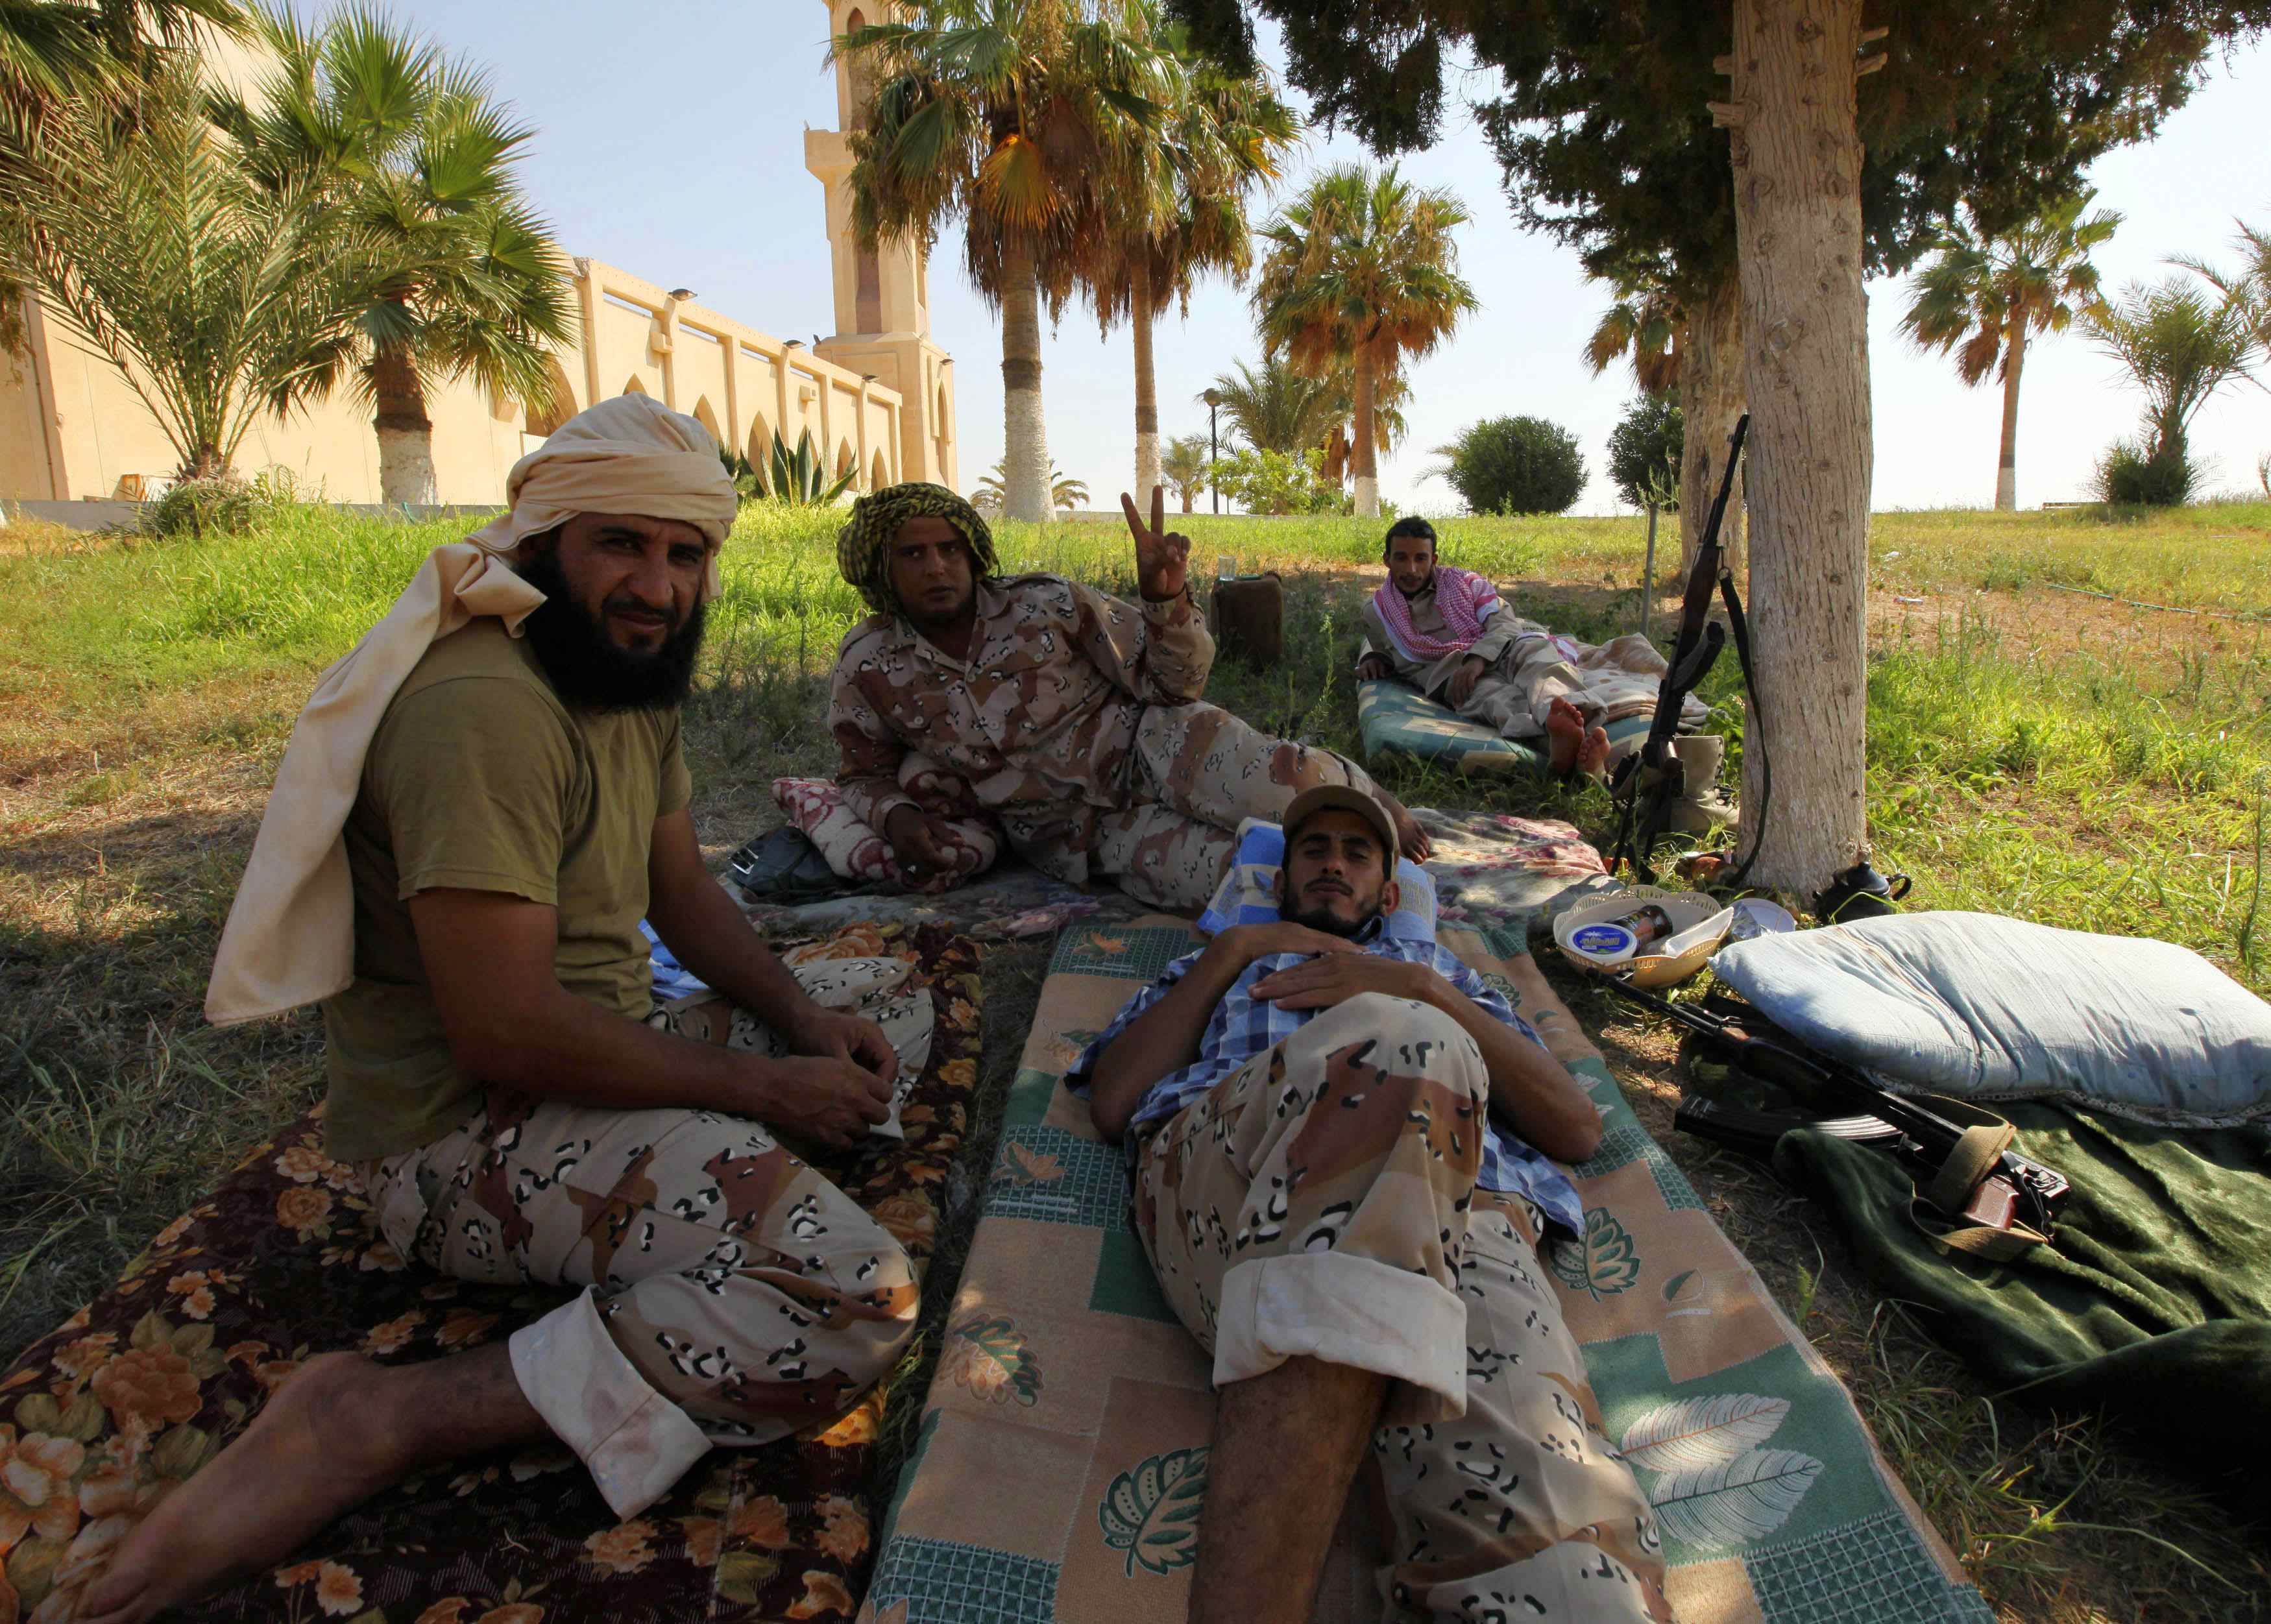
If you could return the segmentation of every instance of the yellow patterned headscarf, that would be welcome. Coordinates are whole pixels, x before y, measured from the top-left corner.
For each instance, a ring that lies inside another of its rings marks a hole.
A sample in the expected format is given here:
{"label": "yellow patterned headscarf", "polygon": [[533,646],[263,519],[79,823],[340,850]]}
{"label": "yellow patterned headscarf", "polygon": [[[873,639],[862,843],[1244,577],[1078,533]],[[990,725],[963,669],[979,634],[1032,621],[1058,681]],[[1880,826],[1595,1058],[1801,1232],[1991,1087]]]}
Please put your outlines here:
{"label": "yellow patterned headscarf", "polygon": [[890,583],[890,545],[903,522],[916,518],[943,518],[954,525],[971,548],[975,578],[990,579],[998,570],[991,530],[973,505],[949,488],[927,482],[910,481],[881,489],[855,502],[851,520],[838,533],[838,562],[844,579],[857,589],[873,611],[883,615],[899,614],[901,607]]}

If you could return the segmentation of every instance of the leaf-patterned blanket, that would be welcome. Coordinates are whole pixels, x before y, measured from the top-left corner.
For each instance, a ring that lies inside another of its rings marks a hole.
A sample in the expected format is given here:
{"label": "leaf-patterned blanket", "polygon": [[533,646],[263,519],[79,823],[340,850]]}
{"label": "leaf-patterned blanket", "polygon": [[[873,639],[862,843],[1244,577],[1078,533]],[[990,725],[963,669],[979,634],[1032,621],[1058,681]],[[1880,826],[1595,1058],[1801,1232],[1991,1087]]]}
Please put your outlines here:
{"label": "leaf-patterned blanket", "polygon": [[[922,1425],[920,1449],[896,1494],[862,1619],[882,1624],[944,1620],[1095,1624],[1183,1615],[1214,1410],[1208,1362],[1163,1301],[1128,1219],[1121,1153],[1098,1141],[1084,1105],[1061,1088],[1061,1071],[1130,995],[1192,942],[1188,925],[1159,916],[1129,927],[1076,927],[1061,942],[1009,1106],[1009,1120]],[[1799,1620],[1858,1624],[1987,1624],[1993,1616],[1881,1461],[1848,1395],[1781,1313],[1675,1166],[1642,1128],[1595,1050],[1526,955],[1520,929],[1445,935],[1444,941],[1495,980],[1588,1088],[1605,1117],[1602,1150],[1575,1174],[1587,1210],[1583,1238],[1548,1246],[1546,1259],[1586,1355],[1610,1434],[1657,1506],[1671,1564],[1672,1599],[1686,1624]],[[1333,1622],[1379,1619],[1372,1532],[1354,1509],[1343,1520],[1316,1616]]]}
{"label": "leaf-patterned blanket", "polygon": [[[465,1285],[406,1265],[377,1233],[354,1172],[323,1155],[318,1120],[310,1114],[253,1151],[210,1198],[161,1233],[119,1284],[0,1374],[0,1624],[70,1618],[76,1594],[153,1498],[178,1489],[242,1427],[263,1397],[313,1353],[356,1348],[391,1362],[426,1359],[497,1339],[555,1304],[563,1292]],[[848,1621],[865,1587],[873,1554],[867,1477],[882,1391],[835,1425],[754,1450],[711,1452],[649,1513],[620,1525],[572,1456],[555,1446],[464,1461],[406,1483],[335,1525],[293,1561],[169,1618],[364,1624],[535,1624],[600,1619],[629,1624],[774,1619]],[[826,1170],[905,1246],[920,1269],[933,1253],[946,1173],[963,1140],[979,1048],[978,948],[947,929],[866,926],[782,949],[788,958],[907,958],[935,1015],[930,1063],[901,1104],[905,1142],[882,1141]]]}

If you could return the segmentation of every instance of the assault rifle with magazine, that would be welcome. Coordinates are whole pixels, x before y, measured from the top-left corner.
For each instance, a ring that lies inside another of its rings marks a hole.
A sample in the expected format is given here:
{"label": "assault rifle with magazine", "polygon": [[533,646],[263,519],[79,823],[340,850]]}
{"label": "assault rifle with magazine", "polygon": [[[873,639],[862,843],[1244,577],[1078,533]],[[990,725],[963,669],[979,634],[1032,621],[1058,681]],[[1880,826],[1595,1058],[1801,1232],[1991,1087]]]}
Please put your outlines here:
{"label": "assault rifle with magazine", "polygon": [[[1682,799],[1686,766],[1672,747],[1686,697],[1708,674],[1727,641],[1733,641],[1752,700],[1754,724],[1746,734],[1745,748],[1759,754],[1762,770],[1759,816],[1751,822],[1753,831],[1761,830],[1772,779],[1764,774],[1763,741],[1755,724],[1757,704],[1746,620],[1720,537],[1747,432],[1748,413],[1743,414],[1732,431],[1719,488],[1709,512],[1685,588],[1680,624],[1659,689],[1650,729],[1640,749],[1623,758],[1609,787],[1619,812],[1618,839],[1607,866],[1612,875],[1627,863],[1640,882],[1653,882],[1652,853],[1670,827],[1673,807]],[[1725,624],[1709,618],[1715,589],[1727,610]],[[1749,864],[1746,859],[1728,876],[1728,884],[1738,883]]]}
{"label": "assault rifle with magazine", "polygon": [[1949,1111],[1973,1116],[1973,1109],[1938,1099],[1927,1103],[1890,1092],[1857,1068],[1822,1054],[1780,1029],[1745,1002],[1713,994],[1698,1002],[1675,1002],[1619,977],[1605,977],[1603,983],[1612,994],[1677,1024],[1693,1036],[1701,1051],[1774,1098],[1773,1109],[1686,1092],[1674,1117],[1677,1128],[1753,1154],[1766,1157],[1783,1131],[1806,1126],[1887,1150],[1911,1170],[1920,1199],[1938,1213],[1914,1212],[1919,1225],[1943,1245],[1992,1257],[2008,1256],[2048,1237],[2069,1187],[2062,1175],[2012,1151],[2010,1126],[1982,1111],[1969,1123],[1951,1120]]}

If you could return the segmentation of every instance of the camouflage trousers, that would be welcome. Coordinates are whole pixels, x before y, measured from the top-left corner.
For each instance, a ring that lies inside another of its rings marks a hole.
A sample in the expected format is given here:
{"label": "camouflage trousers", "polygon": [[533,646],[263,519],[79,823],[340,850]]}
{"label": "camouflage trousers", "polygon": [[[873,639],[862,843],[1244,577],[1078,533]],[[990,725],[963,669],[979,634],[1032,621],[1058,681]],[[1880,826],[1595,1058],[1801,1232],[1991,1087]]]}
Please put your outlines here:
{"label": "camouflage trousers", "polygon": [[1143,902],[1180,912],[1194,913],[1206,905],[1229,867],[1240,823],[1250,816],[1277,821],[1297,794],[1320,784],[1351,785],[1373,793],[1376,786],[1362,768],[1337,753],[1265,735],[1220,707],[1201,702],[1180,705],[1148,707],[1137,727],[1128,805],[1100,820],[1091,866]]}
{"label": "camouflage trousers", "polygon": [[1542,1217],[1526,1199],[1475,1188],[1488,1079],[1474,1041],[1440,1010],[1383,995],[1362,995],[1323,1013],[1173,1117],[1142,1148],[1136,1178],[1136,1225],[1169,1302],[1213,1356],[1216,1385],[1260,1375],[1296,1355],[1367,1369],[1392,1379],[1370,1464],[1389,1512],[1390,1562],[1381,1576],[1395,1618],[1668,1620],[1660,1540],[1646,1498],[1605,1436],[1586,1367],[1536,1255]]}
{"label": "camouflage trousers", "polygon": [[[689,1109],[609,1110],[492,1091],[480,1109],[445,1138],[362,1169],[382,1231],[404,1256],[463,1280],[582,1286],[577,1297],[512,1334],[508,1349],[517,1384],[547,1424],[585,1463],[611,1508],[628,1519],[660,1497],[712,1444],[756,1446],[839,1415],[895,1364],[915,1325],[920,1292],[905,1252],[877,1222],[756,1121]],[[775,1036],[739,1010],[724,1019],[696,1012],[702,1036],[737,1048],[778,1052]],[[921,1054],[903,1055],[918,1071],[927,1054],[930,1023],[919,1020]],[[884,1010],[886,1032],[898,1046],[906,1023]],[[676,1030],[674,1010],[652,1023]],[[843,980],[844,964],[817,967]]]}

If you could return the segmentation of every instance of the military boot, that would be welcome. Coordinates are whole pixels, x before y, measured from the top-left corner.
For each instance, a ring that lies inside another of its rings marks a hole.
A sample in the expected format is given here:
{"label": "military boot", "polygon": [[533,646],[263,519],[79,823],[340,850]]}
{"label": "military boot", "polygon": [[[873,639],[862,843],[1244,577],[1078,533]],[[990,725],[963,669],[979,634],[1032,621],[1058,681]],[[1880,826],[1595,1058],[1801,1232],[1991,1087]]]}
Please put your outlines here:
{"label": "military boot", "polygon": [[1716,781],[1724,756],[1724,740],[1717,734],[1698,734],[1677,737],[1671,747],[1682,764],[1684,793],[1670,809],[1669,827],[1676,832],[1701,836],[1734,823],[1739,813],[1732,799],[1723,793]]}

